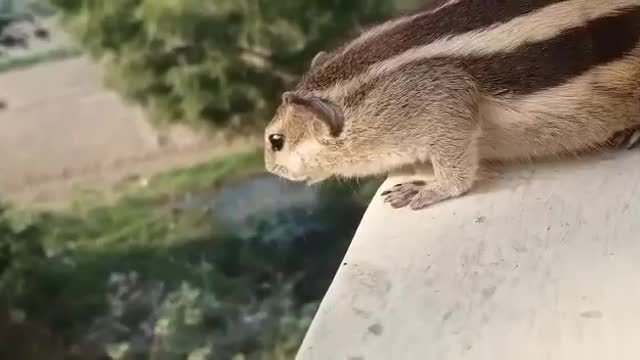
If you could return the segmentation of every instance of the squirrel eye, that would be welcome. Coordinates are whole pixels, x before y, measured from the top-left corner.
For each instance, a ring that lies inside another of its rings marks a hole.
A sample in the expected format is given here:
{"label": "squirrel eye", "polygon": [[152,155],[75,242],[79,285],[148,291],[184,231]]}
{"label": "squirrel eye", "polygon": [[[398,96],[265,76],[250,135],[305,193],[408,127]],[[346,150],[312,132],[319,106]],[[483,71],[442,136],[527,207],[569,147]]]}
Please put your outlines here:
{"label": "squirrel eye", "polygon": [[271,145],[272,150],[277,152],[278,151],[282,150],[284,146],[285,139],[284,135],[280,134],[271,134],[273,135],[269,135],[268,139]]}

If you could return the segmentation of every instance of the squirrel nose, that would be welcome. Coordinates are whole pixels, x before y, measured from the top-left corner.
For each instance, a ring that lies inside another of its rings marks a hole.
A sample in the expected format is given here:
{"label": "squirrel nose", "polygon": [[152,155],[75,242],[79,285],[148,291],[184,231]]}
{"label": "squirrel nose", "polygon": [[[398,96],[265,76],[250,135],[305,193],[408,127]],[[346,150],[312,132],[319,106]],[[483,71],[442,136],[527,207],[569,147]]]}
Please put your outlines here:
{"label": "squirrel nose", "polygon": [[283,149],[285,139],[283,135],[279,134],[273,134],[268,137],[268,139],[271,145],[273,151],[279,151]]}

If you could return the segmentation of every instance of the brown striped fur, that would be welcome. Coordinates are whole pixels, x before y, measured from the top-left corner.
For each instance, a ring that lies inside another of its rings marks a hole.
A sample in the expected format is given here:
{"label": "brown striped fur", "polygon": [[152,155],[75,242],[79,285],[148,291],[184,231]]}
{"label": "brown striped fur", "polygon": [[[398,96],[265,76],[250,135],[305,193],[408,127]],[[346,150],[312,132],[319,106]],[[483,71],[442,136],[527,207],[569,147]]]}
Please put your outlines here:
{"label": "brown striped fur", "polygon": [[350,50],[340,49],[324,67],[312,70],[300,84],[298,89],[305,90],[316,90],[332,85],[337,81],[347,80],[357,75],[370,66],[381,60],[400,54],[416,46],[424,45],[444,36],[458,35],[471,31],[508,21],[520,15],[524,15],[549,4],[560,2],[562,0],[537,0],[523,1],[501,0],[462,0],[453,2],[450,6],[443,7],[438,11],[428,11],[403,19],[399,19],[400,23],[388,30],[378,34],[374,28],[372,32],[376,35],[364,33],[363,37],[368,41],[356,41],[346,47]]}
{"label": "brown striped fur", "polygon": [[[384,194],[392,206],[420,209],[436,202],[463,194],[471,189],[481,160],[529,159],[575,153],[599,148],[618,132],[640,127],[640,0],[451,0],[432,10],[394,20],[374,28],[335,51],[316,58],[308,73],[293,91],[298,96],[310,99],[309,104],[322,104],[319,108],[283,104],[265,131],[265,160],[269,171],[292,180],[321,181],[331,176],[354,177],[385,173],[412,165],[419,175],[424,173],[424,181],[400,184]],[[275,152],[268,140],[271,134],[282,134],[286,140],[284,147]],[[427,177],[431,165],[435,172],[435,180]],[[336,120],[344,122],[336,132]]]}

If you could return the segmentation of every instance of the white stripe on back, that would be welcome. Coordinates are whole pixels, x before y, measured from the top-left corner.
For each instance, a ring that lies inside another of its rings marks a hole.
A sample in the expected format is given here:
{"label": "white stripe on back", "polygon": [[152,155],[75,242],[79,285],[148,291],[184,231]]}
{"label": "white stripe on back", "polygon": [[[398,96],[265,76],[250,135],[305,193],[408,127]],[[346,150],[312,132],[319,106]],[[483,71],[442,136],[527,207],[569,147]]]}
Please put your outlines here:
{"label": "white stripe on back", "polygon": [[[625,8],[636,6],[640,6],[640,0],[571,0],[550,5],[529,14],[519,17],[500,25],[494,25],[484,29],[471,31],[460,35],[443,37],[429,44],[408,50],[403,53],[370,66],[366,72],[352,79],[341,82],[328,89],[319,92],[320,95],[336,98],[343,97],[359,87],[367,80],[392,72],[404,65],[421,59],[445,56],[478,56],[512,52],[524,44],[539,42],[551,39],[564,31],[583,25],[590,21],[609,15],[615,15]],[[453,2],[443,5],[448,7]]]}

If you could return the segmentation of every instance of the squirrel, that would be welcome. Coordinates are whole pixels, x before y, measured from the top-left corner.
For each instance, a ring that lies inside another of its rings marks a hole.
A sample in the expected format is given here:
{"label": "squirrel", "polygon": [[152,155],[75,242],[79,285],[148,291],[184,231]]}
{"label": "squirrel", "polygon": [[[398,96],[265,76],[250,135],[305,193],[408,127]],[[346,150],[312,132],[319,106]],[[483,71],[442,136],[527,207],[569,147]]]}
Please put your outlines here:
{"label": "squirrel", "polygon": [[393,208],[411,207],[414,211],[469,192],[477,179],[481,161],[518,161],[577,154],[606,148],[614,137],[618,143],[637,144],[640,137],[640,0],[450,0],[441,2],[437,7],[393,19],[370,28],[331,52],[319,52],[297,85],[282,95],[282,100],[265,130],[265,164],[269,172],[293,181],[320,182],[333,176],[349,178],[392,173],[402,168],[412,167],[420,180],[401,183],[381,193]]}

